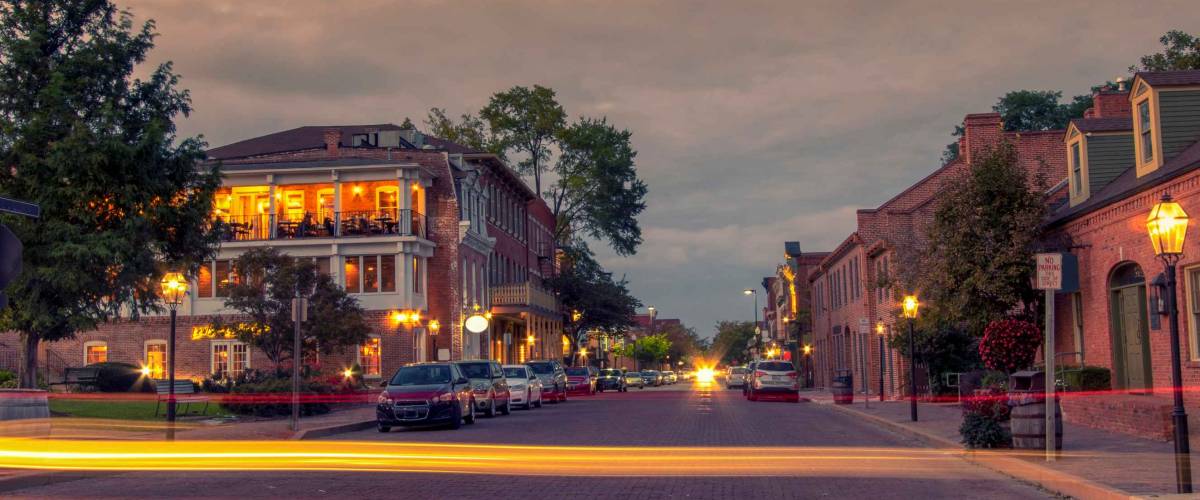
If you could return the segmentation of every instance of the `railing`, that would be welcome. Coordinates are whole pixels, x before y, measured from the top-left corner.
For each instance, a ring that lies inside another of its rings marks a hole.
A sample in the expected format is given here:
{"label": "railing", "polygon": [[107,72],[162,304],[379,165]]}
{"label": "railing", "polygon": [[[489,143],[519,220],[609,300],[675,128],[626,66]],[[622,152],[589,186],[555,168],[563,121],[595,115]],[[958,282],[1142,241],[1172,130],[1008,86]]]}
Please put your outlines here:
{"label": "railing", "polygon": [[491,301],[493,305],[502,306],[534,306],[550,311],[558,311],[556,298],[551,294],[539,288],[528,282],[516,283],[495,286],[491,288]]}
{"label": "railing", "polygon": [[384,236],[394,235],[426,237],[426,219],[424,215],[412,210],[385,209],[377,210],[335,212],[319,218],[308,212],[299,219],[278,218],[271,214],[241,216],[219,215],[214,222],[223,241],[254,241],[276,239],[289,239]]}

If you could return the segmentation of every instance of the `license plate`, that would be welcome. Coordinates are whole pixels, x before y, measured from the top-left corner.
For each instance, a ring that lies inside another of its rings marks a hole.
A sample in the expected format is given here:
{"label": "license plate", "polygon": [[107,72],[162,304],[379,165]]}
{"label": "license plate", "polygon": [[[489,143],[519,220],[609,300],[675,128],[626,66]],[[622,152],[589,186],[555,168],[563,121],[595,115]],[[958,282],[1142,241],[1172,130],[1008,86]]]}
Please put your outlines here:
{"label": "license plate", "polygon": [[412,410],[406,409],[403,413],[403,417],[401,418],[409,419],[416,418],[417,416],[417,412],[416,410]]}
{"label": "license plate", "polygon": [[770,381],[780,382],[784,381],[785,376],[780,376],[774,375],[776,376],[770,376]]}

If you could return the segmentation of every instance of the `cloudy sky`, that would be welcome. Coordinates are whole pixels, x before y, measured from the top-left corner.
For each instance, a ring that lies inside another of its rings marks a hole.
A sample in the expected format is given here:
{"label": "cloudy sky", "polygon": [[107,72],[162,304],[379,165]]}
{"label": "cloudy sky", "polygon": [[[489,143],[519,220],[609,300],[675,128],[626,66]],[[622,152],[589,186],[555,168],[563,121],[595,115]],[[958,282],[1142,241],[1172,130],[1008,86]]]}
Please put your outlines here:
{"label": "cloudy sky", "polygon": [[663,317],[678,317],[707,336],[718,319],[750,320],[753,306],[739,291],[757,284],[781,260],[784,240],[798,240],[805,251],[830,250],[852,231],[855,209],[875,206],[934,169],[952,128],[967,113],[989,111],[997,96],[1014,89],[1060,89],[1072,96],[1119,75],[1141,55],[1158,51],[1157,37],[1171,28],[1200,33],[1200,11],[1192,0],[1149,2],[1069,1],[939,2],[763,2],[505,1],[475,2],[126,0],[138,19],[155,18],[161,35],[150,62],[172,61],[193,95],[196,112],[180,124],[182,134],[202,134],[212,146],[303,125],[400,122],[408,115],[419,123],[432,105],[455,114],[478,110],[492,93],[518,84],[551,86],[570,115],[602,116],[633,132],[640,176],[649,184],[648,208],[641,219],[645,243],[634,257],[622,258],[600,251],[605,266],[630,280],[633,291]]}

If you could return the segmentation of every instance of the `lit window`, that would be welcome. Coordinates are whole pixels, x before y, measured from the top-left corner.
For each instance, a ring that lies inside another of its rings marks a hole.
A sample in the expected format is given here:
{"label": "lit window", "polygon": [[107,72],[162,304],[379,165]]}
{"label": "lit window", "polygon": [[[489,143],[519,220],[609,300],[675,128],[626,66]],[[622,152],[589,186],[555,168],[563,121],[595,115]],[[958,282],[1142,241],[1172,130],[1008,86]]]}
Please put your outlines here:
{"label": "lit window", "polygon": [[375,293],[379,291],[379,278],[378,273],[379,269],[377,256],[362,256],[363,293]]}
{"label": "lit window", "polygon": [[1147,99],[1138,104],[1138,119],[1143,163],[1153,160],[1153,147],[1149,100]]}
{"label": "lit window", "polygon": [[162,341],[151,341],[145,344],[145,366],[149,371],[150,378],[157,379],[164,378],[166,362],[166,342]]}
{"label": "lit window", "polygon": [[381,376],[381,349],[380,338],[376,337],[372,337],[360,346],[358,357],[358,363],[361,368],[364,377],[377,377]]}
{"label": "lit window", "polygon": [[213,276],[211,267],[213,262],[207,261],[198,269],[197,282],[197,296],[203,298],[209,298],[213,297]]}
{"label": "lit window", "polygon": [[85,343],[85,365],[90,365],[98,363],[103,363],[107,362],[107,357],[108,351],[106,343],[101,341],[93,341]]}
{"label": "lit window", "polygon": [[230,294],[230,289],[235,280],[232,270],[231,262],[228,260],[219,260],[215,261],[216,297],[228,297]]}
{"label": "lit window", "polygon": [[249,367],[249,353],[247,344],[234,341],[223,341],[211,343],[212,363],[212,374],[218,378],[236,378],[243,374]]}
{"label": "lit window", "polygon": [[376,193],[376,208],[379,212],[390,215],[395,219],[399,205],[398,186],[385,186],[377,188]]}
{"label": "lit window", "polygon": [[422,282],[421,278],[420,259],[419,257],[413,257],[412,262],[413,290],[414,293],[422,293],[422,288],[421,286]]}
{"label": "lit window", "polygon": [[395,292],[396,286],[395,255],[384,255],[380,257],[380,288],[382,292]]}
{"label": "lit window", "polygon": [[360,284],[360,257],[345,257],[344,275],[345,273],[345,288],[348,293],[358,293],[361,291]]}

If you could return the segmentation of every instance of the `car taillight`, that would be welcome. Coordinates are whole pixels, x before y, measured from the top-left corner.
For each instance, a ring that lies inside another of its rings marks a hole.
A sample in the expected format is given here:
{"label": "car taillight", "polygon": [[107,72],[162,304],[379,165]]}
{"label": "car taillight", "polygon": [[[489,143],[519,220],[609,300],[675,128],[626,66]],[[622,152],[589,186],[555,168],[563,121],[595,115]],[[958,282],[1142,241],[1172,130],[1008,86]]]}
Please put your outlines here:
{"label": "car taillight", "polygon": [[758,377],[762,377],[768,375],[766,372],[759,370],[755,372],[755,376]]}
{"label": "car taillight", "polygon": [[794,379],[798,378],[798,372],[792,371],[785,374],[790,378]]}

